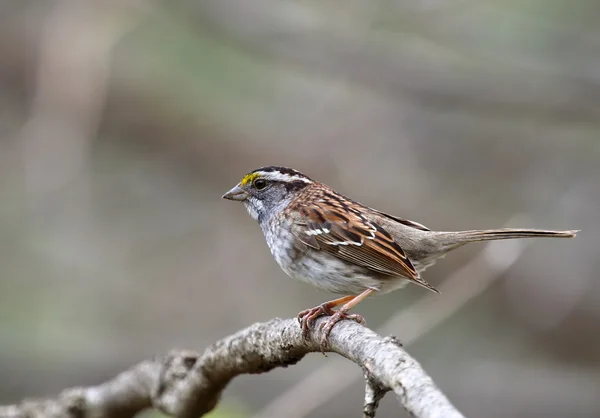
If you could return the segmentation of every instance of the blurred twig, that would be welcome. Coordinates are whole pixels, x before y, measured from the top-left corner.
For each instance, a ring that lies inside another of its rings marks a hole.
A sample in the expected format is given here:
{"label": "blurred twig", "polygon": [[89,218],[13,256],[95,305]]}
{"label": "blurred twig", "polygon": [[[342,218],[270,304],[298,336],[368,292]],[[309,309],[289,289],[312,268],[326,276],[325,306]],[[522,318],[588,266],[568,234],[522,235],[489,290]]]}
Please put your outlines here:
{"label": "blurred twig", "polygon": [[[268,322],[255,324],[212,345],[202,354],[186,351],[174,351],[164,357],[143,362],[122,373],[110,381],[94,387],[68,389],[54,399],[26,401],[20,404],[0,408],[0,416],[9,418],[68,417],[84,416],[120,418],[132,417],[144,409],[153,407],[171,416],[182,417],[199,417],[212,410],[217,404],[223,390],[233,377],[241,374],[266,372],[278,367],[285,367],[296,363],[308,353],[321,351],[319,331],[313,331],[309,339],[304,339],[296,319],[274,319]],[[335,352],[354,362],[363,368],[367,382],[364,416],[373,418],[378,402],[386,391],[392,391],[412,416],[427,418],[439,417],[459,418],[463,415],[455,409],[417,362],[405,352],[394,338],[382,338],[367,328],[352,321],[343,321],[334,328],[329,340],[328,351]]]}
{"label": "blurred twig", "polygon": [[[404,345],[410,344],[452,315],[471,299],[479,295],[516,262],[531,241],[523,240],[516,240],[508,242],[490,242],[479,255],[452,275],[438,288],[444,296],[431,294],[426,296],[407,309],[398,313],[383,324],[377,331],[382,334],[401,332],[401,340]],[[253,418],[272,418],[284,416],[288,418],[299,418],[304,417],[352,385],[357,377],[352,371],[342,368],[339,361],[332,361],[325,366],[318,369],[301,381],[294,385],[256,414]],[[514,219],[507,223],[513,223]]]}
{"label": "blurred twig", "polygon": [[[96,134],[102,114],[108,87],[112,49],[121,38],[136,25],[143,14],[137,9],[134,13],[130,10],[134,5],[141,10],[142,1],[134,0],[117,5],[107,1],[101,3],[70,0],[59,0],[54,6],[44,22],[40,41],[35,88],[31,111],[22,133],[22,145],[30,192],[35,200],[44,199],[48,193],[80,180],[89,154],[89,144]],[[65,48],[65,40],[69,41],[69,47]]]}
{"label": "blurred twig", "polygon": [[[151,4],[149,0],[129,0],[122,2],[107,0],[100,2],[72,0],[58,0],[43,21],[38,51],[35,86],[30,113],[23,127],[19,144],[21,151],[26,185],[25,189],[29,198],[28,207],[35,221],[50,225],[61,231],[61,235],[77,243],[64,252],[70,261],[85,259],[88,240],[82,240],[80,236],[90,236],[93,232],[92,226],[90,160],[91,146],[97,134],[102,117],[110,82],[110,70],[112,53],[115,46],[126,34],[136,26],[148,10]],[[52,245],[52,252],[57,251],[58,246]]]}

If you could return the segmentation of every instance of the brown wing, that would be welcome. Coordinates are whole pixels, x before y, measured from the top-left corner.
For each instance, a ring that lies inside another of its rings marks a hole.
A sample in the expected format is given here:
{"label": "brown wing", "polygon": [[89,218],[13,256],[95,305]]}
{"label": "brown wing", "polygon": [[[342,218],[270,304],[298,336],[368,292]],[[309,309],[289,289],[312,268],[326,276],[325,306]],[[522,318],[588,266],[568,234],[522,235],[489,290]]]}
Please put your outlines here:
{"label": "brown wing", "polygon": [[[317,250],[325,251],[347,261],[384,275],[393,276],[400,276],[413,280],[415,283],[435,291],[433,287],[420,278],[418,273],[403,250],[389,233],[382,227],[375,222],[369,220],[354,206],[358,204],[332,192],[328,192],[317,198],[310,199],[311,203],[297,208],[300,216],[295,223],[294,233],[305,244]],[[369,210],[368,208],[360,206],[361,210]]]}
{"label": "brown wing", "polygon": [[372,211],[384,217],[386,217],[402,224],[419,230],[425,231],[429,231],[431,230],[427,227],[419,223],[409,220],[400,218],[380,211],[370,208]]}

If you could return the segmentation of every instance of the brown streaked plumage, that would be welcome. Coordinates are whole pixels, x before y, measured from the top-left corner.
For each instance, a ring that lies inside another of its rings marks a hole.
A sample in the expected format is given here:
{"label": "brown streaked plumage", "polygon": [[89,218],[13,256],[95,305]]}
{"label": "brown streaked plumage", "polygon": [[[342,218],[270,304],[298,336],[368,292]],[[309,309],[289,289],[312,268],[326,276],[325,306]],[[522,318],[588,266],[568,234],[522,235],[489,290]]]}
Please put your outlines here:
{"label": "brown streaked plumage", "polygon": [[223,196],[227,199],[242,201],[253,218],[259,222],[273,256],[282,269],[290,276],[305,281],[324,290],[347,295],[299,313],[298,317],[305,335],[314,321],[321,315],[331,315],[322,330],[322,345],[326,344],[328,335],[335,323],[342,319],[365,320],[358,314],[347,314],[349,310],[372,293],[386,293],[400,288],[411,282],[436,292],[434,287],[421,278],[420,273],[448,252],[468,243],[477,241],[537,237],[574,237],[577,231],[557,231],[526,229],[504,229],[449,232],[432,231],[421,224],[393,216],[368,207],[336,192],[328,186],[313,180],[294,169],[272,166],[257,169],[244,176],[240,183]]}
{"label": "brown streaked plumage", "polygon": [[314,184],[305,188],[288,207],[299,214],[292,226],[292,232],[298,240],[316,250],[325,251],[343,260],[368,269],[378,274],[391,277],[403,277],[436,292],[435,288],[420,278],[418,273],[404,251],[388,231],[367,216],[371,209],[347,198],[320,184]]}

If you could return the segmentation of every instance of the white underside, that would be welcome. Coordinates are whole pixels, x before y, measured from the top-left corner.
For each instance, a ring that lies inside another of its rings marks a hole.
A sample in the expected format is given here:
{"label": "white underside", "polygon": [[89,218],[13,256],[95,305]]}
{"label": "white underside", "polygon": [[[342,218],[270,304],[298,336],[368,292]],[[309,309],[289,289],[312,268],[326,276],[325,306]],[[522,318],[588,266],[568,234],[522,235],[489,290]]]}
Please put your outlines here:
{"label": "white underside", "polygon": [[402,277],[379,276],[363,267],[357,266],[340,259],[329,253],[302,246],[302,251],[294,245],[296,238],[291,234],[289,226],[277,225],[272,222],[265,222],[261,225],[268,245],[274,258],[283,271],[292,278],[302,281],[320,289],[333,293],[346,295],[359,294],[368,289],[373,289],[382,294],[397,290],[407,285],[410,280]]}

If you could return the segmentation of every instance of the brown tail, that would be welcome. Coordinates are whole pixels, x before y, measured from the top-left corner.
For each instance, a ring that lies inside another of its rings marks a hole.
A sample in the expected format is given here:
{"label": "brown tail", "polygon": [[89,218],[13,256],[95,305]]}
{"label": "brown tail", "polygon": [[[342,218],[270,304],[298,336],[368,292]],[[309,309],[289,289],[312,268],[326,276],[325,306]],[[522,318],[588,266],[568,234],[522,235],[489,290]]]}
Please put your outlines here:
{"label": "brown tail", "polygon": [[555,231],[551,230],[519,229],[503,228],[505,229],[483,230],[479,230],[452,232],[442,232],[437,236],[443,244],[449,248],[454,248],[472,242],[481,241],[511,239],[526,238],[570,238],[575,237],[578,230]]}

